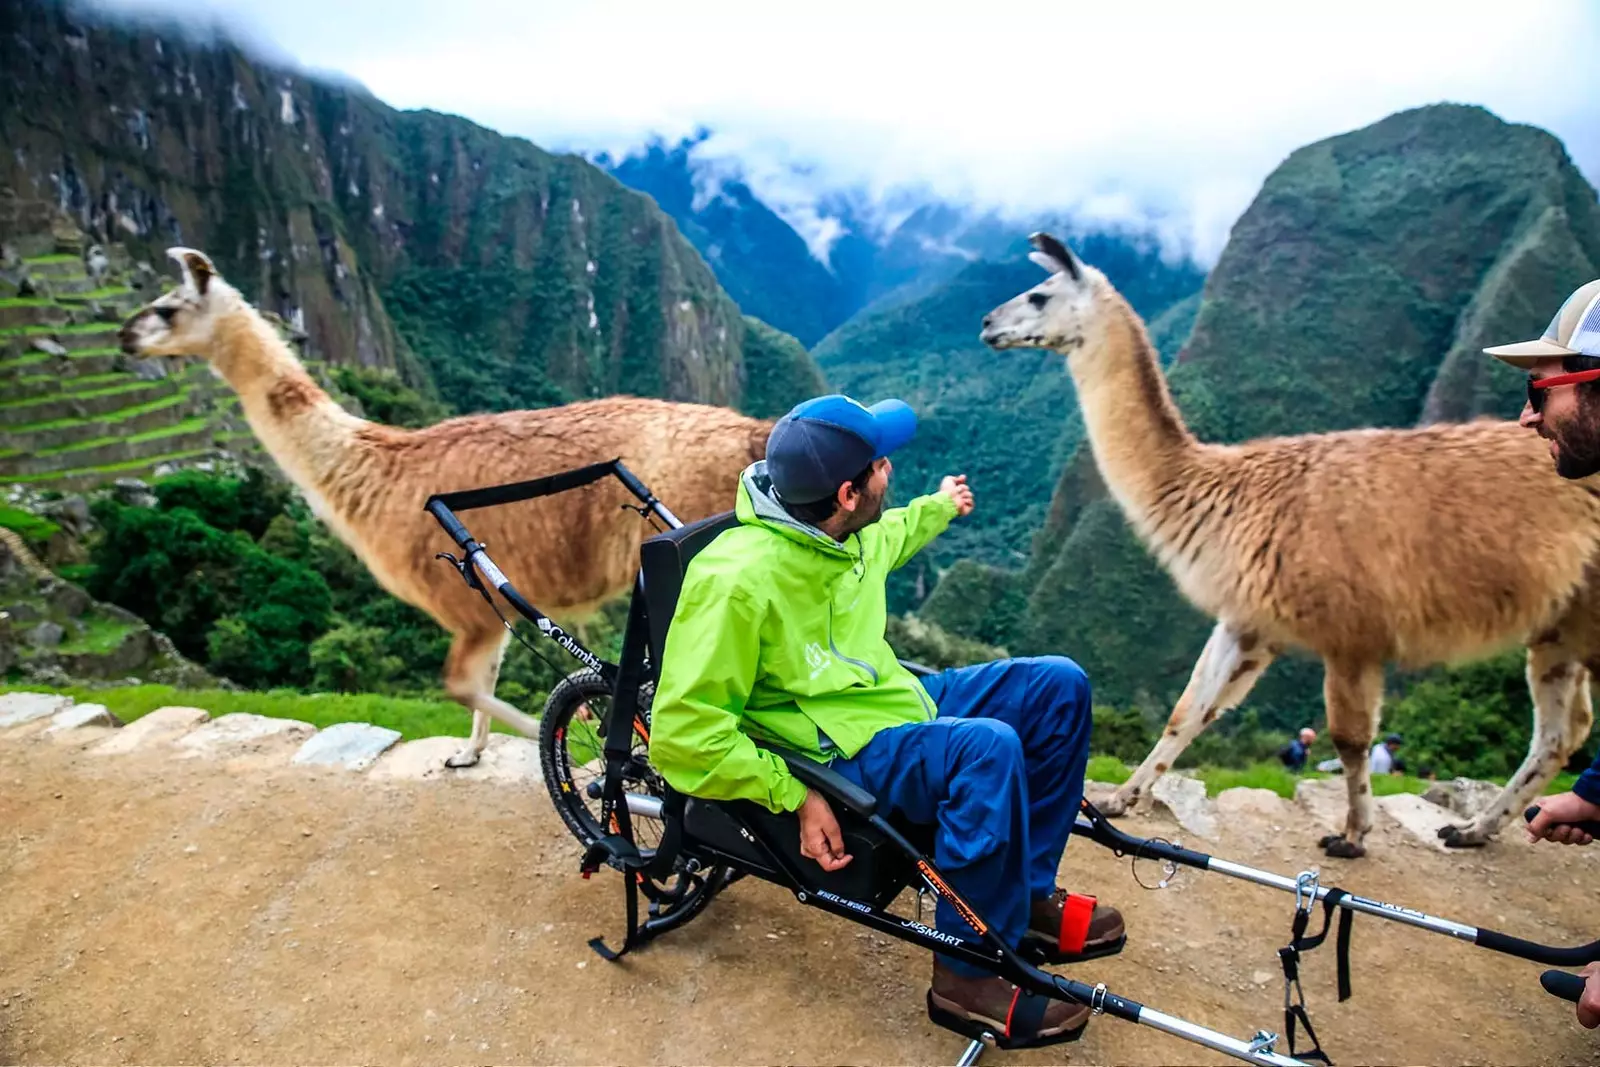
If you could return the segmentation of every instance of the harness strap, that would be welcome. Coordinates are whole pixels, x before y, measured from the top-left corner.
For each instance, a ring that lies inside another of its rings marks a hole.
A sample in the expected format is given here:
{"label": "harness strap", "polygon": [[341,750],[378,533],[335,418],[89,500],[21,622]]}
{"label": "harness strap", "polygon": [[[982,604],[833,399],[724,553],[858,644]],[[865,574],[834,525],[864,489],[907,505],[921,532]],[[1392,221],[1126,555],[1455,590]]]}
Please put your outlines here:
{"label": "harness strap", "polygon": [[1097,897],[1073,893],[1069,893],[1065,896],[1061,923],[1058,935],[1058,948],[1064,952],[1077,953],[1083,950],[1094,910],[1097,903]]}
{"label": "harness strap", "polygon": [[[1285,1029],[1288,1040],[1288,1056],[1318,1060],[1332,1067],[1331,1061],[1321,1047],[1306,1009],[1298,969],[1301,953],[1319,947],[1326,939],[1332,927],[1332,914],[1348,893],[1340,888],[1329,888],[1323,899],[1324,920],[1321,929],[1315,936],[1305,936],[1311,914],[1309,905],[1296,908],[1292,921],[1290,943],[1278,951],[1285,979]],[[1348,909],[1340,909],[1342,913],[1339,920],[1336,950],[1339,1001],[1343,1002],[1351,996],[1349,948],[1354,913]],[[1297,1022],[1303,1026],[1313,1048],[1303,1053],[1296,1051],[1295,1038]]]}
{"label": "harness strap", "polygon": [[1052,999],[1024,991],[1019,986],[1014,992],[1006,1020],[1005,1037],[1010,1038],[1019,1034],[1027,1037],[1036,1036],[1042,1027],[1045,1014]]}
{"label": "harness strap", "polygon": [[[1295,1004],[1285,1008],[1285,1027],[1288,1043],[1288,1055],[1290,1059],[1317,1060],[1332,1067],[1332,1061],[1322,1049],[1303,1004]],[[1303,1023],[1307,1038],[1311,1041],[1312,1048],[1305,1051],[1296,1051],[1295,1045],[1296,1019]]]}

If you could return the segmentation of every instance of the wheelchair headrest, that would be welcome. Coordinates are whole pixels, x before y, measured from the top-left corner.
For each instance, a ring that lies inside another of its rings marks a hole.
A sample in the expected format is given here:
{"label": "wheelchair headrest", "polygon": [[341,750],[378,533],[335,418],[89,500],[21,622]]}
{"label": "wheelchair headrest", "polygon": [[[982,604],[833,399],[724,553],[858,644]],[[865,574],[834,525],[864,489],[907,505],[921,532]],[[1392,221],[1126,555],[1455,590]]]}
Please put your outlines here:
{"label": "wheelchair headrest", "polygon": [[684,574],[691,559],[724,531],[739,525],[735,512],[730,510],[648,538],[641,546],[641,565],[649,623],[651,661],[659,672],[667,632],[676,606]]}

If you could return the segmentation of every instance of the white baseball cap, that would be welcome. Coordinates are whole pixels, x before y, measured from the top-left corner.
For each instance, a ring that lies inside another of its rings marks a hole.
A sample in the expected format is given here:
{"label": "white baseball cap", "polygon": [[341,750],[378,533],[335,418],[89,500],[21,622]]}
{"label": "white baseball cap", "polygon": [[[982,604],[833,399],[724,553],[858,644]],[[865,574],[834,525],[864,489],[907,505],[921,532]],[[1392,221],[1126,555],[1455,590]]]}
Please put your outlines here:
{"label": "white baseball cap", "polygon": [[1600,279],[1595,279],[1576,290],[1566,299],[1540,338],[1482,349],[1486,353],[1514,366],[1525,368],[1540,362],[1575,355],[1600,357]]}

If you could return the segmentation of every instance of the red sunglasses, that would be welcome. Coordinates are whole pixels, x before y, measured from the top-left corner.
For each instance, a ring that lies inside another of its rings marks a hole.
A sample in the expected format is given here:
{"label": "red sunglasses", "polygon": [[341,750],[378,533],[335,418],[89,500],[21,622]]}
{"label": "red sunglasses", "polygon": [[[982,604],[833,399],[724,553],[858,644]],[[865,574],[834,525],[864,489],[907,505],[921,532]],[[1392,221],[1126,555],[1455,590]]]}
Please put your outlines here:
{"label": "red sunglasses", "polygon": [[1543,390],[1600,379],[1600,368],[1535,379],[1529,379],[1527,383],[1527,396],[1529,405],[1534,412],[1541,412],[1545,397]]}

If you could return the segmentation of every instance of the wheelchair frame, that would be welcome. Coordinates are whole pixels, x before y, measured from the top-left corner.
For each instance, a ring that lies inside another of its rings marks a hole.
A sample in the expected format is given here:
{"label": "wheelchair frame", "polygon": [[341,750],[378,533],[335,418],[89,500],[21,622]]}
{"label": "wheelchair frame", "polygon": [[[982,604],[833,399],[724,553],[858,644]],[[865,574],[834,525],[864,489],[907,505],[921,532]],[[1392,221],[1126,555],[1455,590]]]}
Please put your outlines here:
{"label": "wheelchair frame", "polygon": [[[622,873],[628,929],[620,949],[613,951],[598,937],[589,943],[604,959],[613,960],[696,917],[717,893],[747,874],[785,887],[802,903],[920,947],[968,962],[1007,979],[1029,995],[1084,1004],[1096,1015],[1106,1014],[1168,1033],[1250,1063],[1288,1066],[1304,1062],[1273,1051],[1279,1036],[1263,1030],[1244,1041],[1166,1013],[1093,985],[1035,967],[999,938],[977,909],[951,887],[932,860],[876,808],[876,799],[826,766],[776,746],[769,746],[803,782],[829,799],[845,833],[860,833],[887,855],[888,874],[878,876],[868,902],[836,892],[827,885],[864,861],[859,849],[852,865],[832,874],[798,858],[797,841],[780,837],[780,828],[794,829],[794,816],[775,816],[749,802],[706,802],[666,789],[664,798],[624,793],[622,778],[637,720],[648,739],[648,708],[640,708],[639,688],[655,676],[667,619],[650,619],[644,560],[651,544],[675,546],[696,536],[715,537],[728,513],[685,526],[617,459],[534,480],[429,496],[424,506],[462,551],[462,558],[440,552],[487,601],[513,635],[522,640],[496,605],[483,579],[540,632],[611,683],[613,698],[605,723],[605,764],[601,824],[612,831],[589,845],[579,867],[585,879],[604,865]],[[635,579],[619,663],[604,662],[525,599],[456,516],[457,511],[500,505],[575,489],[614,476],[640,503],[621,507],[663,521],[672,529],[647,541]],[[941,932],[920,922],[920,893],[942,897],[981,937],[975,942]],[[985,1045],[1027,1047],[987,1028],[934,1019],[971,1040],[959,1063],[975,1064]],[[710,842],[687,830],[692,805],[729,821],[737,837]],[[631,814],[662,814],[666,832],[655,850],[642,851],[635,845]],[[884,909],[908,887],[919,892],[919,918],[910,919]],[[639,923],[637,897],[642,891],[649,901],[650,917]],[[669,875],[679,878],[676,888],[665,889],[658,883]]]}

